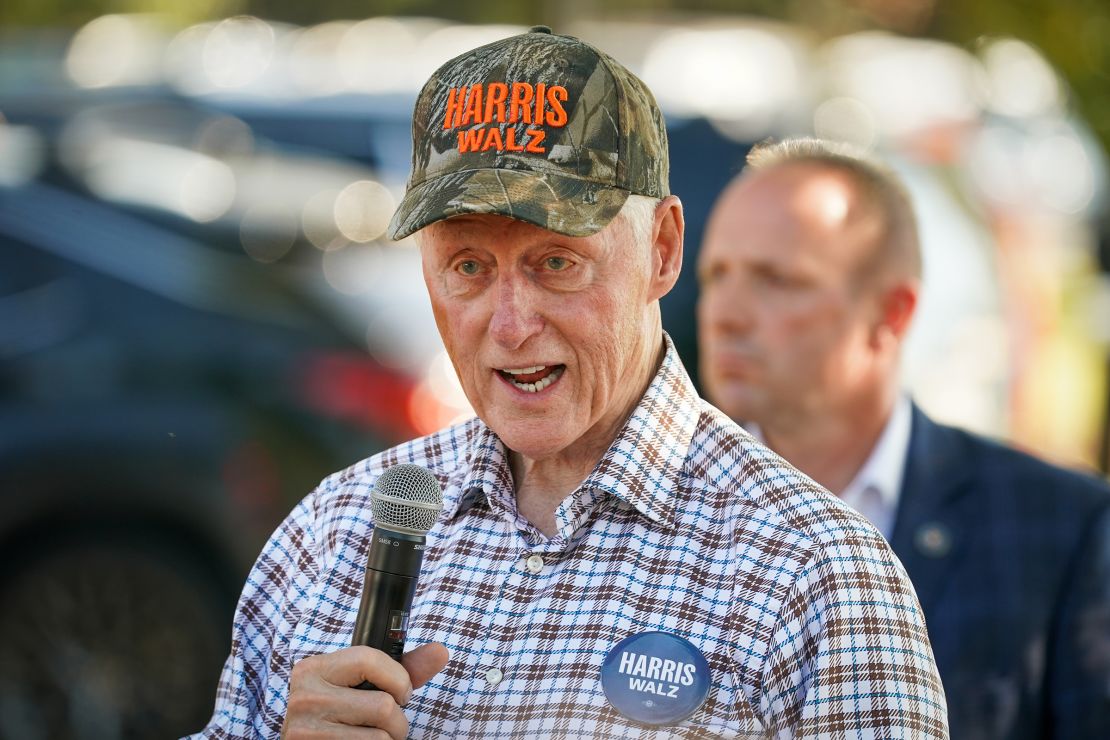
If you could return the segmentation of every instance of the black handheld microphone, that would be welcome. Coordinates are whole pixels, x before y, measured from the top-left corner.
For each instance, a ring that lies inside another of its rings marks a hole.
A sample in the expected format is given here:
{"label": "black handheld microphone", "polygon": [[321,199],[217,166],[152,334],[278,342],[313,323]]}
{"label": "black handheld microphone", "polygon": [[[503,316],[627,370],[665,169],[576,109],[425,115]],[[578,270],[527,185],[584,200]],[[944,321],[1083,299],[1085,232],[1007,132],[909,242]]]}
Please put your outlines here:
{"label": "black handheld microphone", "polygon": [[[365,645],[379,649],[397,661],[401,660],[411,607],[423,558],[427,531],[434,525],[443,506],[441,488],[434,474],[422,467],[410,464],[398,464],[386,470],[378,479],[371,494],[371,511],[375,525],[371,540],[361,602],[351,645]],[[374,688],[370,683],[364,682],[358,688]]]}

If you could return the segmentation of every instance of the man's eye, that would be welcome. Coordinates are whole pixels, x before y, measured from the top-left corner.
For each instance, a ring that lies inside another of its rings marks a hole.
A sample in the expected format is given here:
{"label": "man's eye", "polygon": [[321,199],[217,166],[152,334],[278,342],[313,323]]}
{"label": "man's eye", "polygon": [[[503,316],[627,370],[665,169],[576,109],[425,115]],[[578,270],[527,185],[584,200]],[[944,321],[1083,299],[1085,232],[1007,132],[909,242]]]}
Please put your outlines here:
{"label": "man's eye", "polygon": [[772,286],[781,287],[791,286],[793,282],[789,275],[775,271],[766,271],[763,276],[766,282]]}
{"label": "man's eye", "polygon": [[710,267],[699,270],[696,275],[697,281],[700,287],[705,288],[709,287],[721,281],[726,271],[718,265],[715,265]]}
{"label": "man's eye", "polygon": [[474,260],[464,260],[457,265],[457,270],[462,274],[470,276],[475,275],[479,272],[480,268],[479,264]]}
{"label": "man's eye", "polygon": [[548,257],[545,261],[545,266],[552,271],[561,271],[567,269],[571,264],[569,260],[563,257]]}

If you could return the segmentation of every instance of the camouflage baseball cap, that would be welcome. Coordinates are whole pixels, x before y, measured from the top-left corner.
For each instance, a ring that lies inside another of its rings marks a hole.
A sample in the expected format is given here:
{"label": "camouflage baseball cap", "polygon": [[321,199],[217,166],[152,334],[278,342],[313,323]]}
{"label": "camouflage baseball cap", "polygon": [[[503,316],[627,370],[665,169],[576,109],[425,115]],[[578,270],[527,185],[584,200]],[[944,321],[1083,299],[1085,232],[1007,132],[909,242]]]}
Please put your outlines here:
{"label": "camouflage baseball cap", "polygon": [[405,195],[390,224],[388,236],[398,240],[436,221],[467,213],[489,213],[512,217],[570,236],[587,236],[600,230],[620,211],[630,192],[658,198],[668,195],[668,147],[663,118],[654,98],[643,82],[606,54],[573,37],[555,35],[543,26],[529,32],[488,44],[454,58],[438,69],[424,86],[414,107],[412,172]]}

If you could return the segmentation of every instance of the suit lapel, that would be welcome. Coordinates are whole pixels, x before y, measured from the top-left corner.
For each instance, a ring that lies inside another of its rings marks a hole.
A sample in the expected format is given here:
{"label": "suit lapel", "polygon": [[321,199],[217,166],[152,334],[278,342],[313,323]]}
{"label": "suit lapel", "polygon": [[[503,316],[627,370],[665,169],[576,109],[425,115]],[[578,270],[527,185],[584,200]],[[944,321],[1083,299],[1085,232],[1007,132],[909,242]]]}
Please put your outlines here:
{"label": "suit lapel", "polygon": [[975,497],[965,495],[972,490],[972,467],[965,458],[967,454],[955,432],[932,422],[914,405],[910,444],[891,544],[909,574],[925,613],[929,614],[940,595],[953,567],[962,557],[967,538],[972,535],[966,529],[975,519],[970,509]]}

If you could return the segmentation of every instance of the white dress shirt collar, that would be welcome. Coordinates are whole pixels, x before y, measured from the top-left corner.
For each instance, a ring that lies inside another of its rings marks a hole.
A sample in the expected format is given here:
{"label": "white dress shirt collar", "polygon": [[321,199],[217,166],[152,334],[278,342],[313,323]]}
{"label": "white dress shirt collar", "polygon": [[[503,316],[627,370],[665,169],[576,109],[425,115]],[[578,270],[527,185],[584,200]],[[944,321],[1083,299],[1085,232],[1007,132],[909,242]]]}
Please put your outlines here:
{"label": "white dress shirt collar", "polygon": [[853,479],[839,495],[842,500],[866,516],[889,541],[892,532],[902,485],[910,440],[912,421],[912,406],[908,397],[902,393],[896,401],[886,425],[870,455]]}

